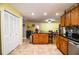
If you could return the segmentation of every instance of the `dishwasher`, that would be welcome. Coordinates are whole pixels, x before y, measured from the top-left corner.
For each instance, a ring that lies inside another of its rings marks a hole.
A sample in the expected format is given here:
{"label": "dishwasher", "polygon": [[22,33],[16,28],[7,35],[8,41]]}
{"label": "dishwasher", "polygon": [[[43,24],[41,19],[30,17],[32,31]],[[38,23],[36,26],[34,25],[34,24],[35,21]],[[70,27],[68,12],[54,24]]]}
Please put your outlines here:
{"label": "dishwasher", "polygon": [[68,46],[68,55],[79,55],[79,43],[75,42],[70,40]]}

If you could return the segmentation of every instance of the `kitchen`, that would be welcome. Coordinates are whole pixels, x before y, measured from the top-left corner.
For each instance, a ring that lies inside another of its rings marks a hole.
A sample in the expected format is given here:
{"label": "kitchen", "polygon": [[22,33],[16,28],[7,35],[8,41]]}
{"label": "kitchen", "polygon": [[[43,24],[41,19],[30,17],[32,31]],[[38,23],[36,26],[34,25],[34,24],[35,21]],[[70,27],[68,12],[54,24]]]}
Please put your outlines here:
{"label": "kitchen", "polygon": [[[60,29],[59,38],[61,40],[58,40],[57,45],[60,50],[64,53],[70,55],[78,55],[79,53],[79,19],[78,21],[79,17],[78,18],[79,14],[79,5],[77,4],[74,5],[68,9],[66,10],[65,11],[63,15],[61,17]],[[65,40],[62,40],[63,39]],[[62,41],[62,42],[61,43],[61,41]],[[62,43],[63,42],[65,43]]]}
{"label": "kitchen", "polygon": [[[25,3],[27,4],[19,3],[21,4],[15,3],[17,4],[14,3],[10,4],[0,4],[3,5],[0,9],[1,13],[0,11],[0,20],[1,18],[0,24],[1,22],[0,29],[0,54],[5,55],[9,54],[9,55],[13,54],[17,55],[22,53],[23,54],[25,53],[27,55],[32,53],[41,54],[40,55],[44,52],[43,51],[47,54],[52,54],[52,55],[56,54],[63,55],[79,55],[79,19],[78,21],[79,17],[78,18],[79,14],[79,4],[75,3],[76,4],[70,3],[61,3],[49,4],[51,3],[43,4],[45,3],[38,4],[40,3],[36,4],[34,4],[28,3],[30,4]],[[8,43],[7,45],[7,41],[8,39]],[[26,6],[26,10],[25,8]],[[38,13],[37,11],[38,9]],[[6,20],[7,18],[7,22]],[[31,53],[29,53],[30,51]],[[28,47],[30,48],[27,48]],[[49,50],[46,50],[47,49]],[[38,52],[39,50],[39,53]]]}
{"label": "kitchen", "polygon": [[[73,5],[67,9],[65,11],[64,9],[64,14],[61,16],[59,28],[59,33],[54,36],[56,38],[54,38],[56,41],[57,48],[64,54],[67,55],[78,55],[79,53],[79,19],[78,21],[79,17],[78,18],[79,14],[79,4],[75,4]],[[38,33],[36,34],[32,34],[32,43],[35,44],[44,44],[45,42],[45,44],[49,43],[49,42],[48,38],[47,40],[48,36],[45,36],[45,39],[43,35],[44,34],[45,35],[46,33],[42,33],[43,34]],[[41,35],[42,37],[40,40]]]}

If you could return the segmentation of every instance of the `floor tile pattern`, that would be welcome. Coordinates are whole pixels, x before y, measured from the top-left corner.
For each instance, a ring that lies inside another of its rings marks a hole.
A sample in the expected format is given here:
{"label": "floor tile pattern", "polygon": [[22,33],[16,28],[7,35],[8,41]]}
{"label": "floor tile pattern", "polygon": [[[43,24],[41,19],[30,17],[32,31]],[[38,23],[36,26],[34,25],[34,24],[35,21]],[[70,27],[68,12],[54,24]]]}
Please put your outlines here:
{"label": "floor tile pattern", "polygon": [[9,54],[12,55],[62,55],[62,54],[57,48],[55,44],[33,44],[29,43],[29,41],[26,42],[26,41],[21,45],[19,46]]}

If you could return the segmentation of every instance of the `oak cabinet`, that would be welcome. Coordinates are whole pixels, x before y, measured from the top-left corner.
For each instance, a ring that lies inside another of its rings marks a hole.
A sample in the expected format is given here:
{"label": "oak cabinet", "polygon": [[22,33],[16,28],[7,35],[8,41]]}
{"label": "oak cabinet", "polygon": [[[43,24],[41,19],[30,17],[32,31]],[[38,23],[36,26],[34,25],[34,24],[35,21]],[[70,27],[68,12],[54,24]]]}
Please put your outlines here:
{"label": "oak cabinet", "polygon": [[59,48],[62,53],[63,51],[63,37],[60,37],[60,43],[59,41],[60,45],[60,48]]}
{"label": "oak cabinet", "polygon": [[34,34],[32,35],[33,39],[32,37],[32,43],[37,44],[48,44],[48,34],[40,33],[36,33],[38,34]]}
{"label": "oak cabinet", "polygon": [[48,43],[48,34],[43,34],[43,43]]}
{"label": "oak cabinet", "polygon": [[62,26],[65,26],[65,15],[63,15],[62,14],[61,19],[60,23],[61,21],[60,26],[64,27]]}
{"label": "oak cabinet", "polygon": [[39,33],[38,39],[38,43],[43,43],[43,39],[42,34],[40,35]]}
{"label": "oak cabinet", "polygon": [[66,56],[68,53],[68,41],[63,41],[63,52]]}
{"label": "oak cabinet", "polygon": [[61,49],[64,54],[67,55],[68,53],[68,42],[66,38],[63,38],[62,42],[62,46],[61,44],[62,48]]}
{"label": "oak cabinet", "polygon": [[33,41],[32,39],[33,43],[38,43],[38,35],[37,34],[33,34]]}
{"label": "oak cabinet", "polygon": [[56,41],[56,45],[59,50],[64,54],[67,55],[68,53],[68,39],[61,36],[57,36]]}
{"label": "oak cabinet", "polygon": [[66,12],[66,16],[65,20],[66,22],[65,21],[65,26],[70,26],[71,24],[70,13],[69,11],[67,14]]}
{"label": "oak cabinet", "polygon": [[60,44],[59,40],[60,42],[60,37],[58,36],[56,36],[55,40],[56,38],[56,45],[59,50]]}
{"label": "oak cabinet", "polygon": [[65,14],[61,16],[60,25],[63,26],[75,26],[79,25],[79,6],[77,6],[73,8],[69,11],[64,13]]}
{"label": "oak cabinet", "polygon": [[71,11],[71,25],[79,25],[79,7],[77,7],[75,8]]}

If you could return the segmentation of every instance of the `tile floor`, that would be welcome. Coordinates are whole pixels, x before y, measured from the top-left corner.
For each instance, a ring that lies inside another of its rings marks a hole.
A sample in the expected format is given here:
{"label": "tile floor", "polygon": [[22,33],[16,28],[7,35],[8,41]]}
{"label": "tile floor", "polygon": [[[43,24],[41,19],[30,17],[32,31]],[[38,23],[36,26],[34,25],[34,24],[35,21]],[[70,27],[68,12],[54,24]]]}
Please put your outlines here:
{"label": "tile floor", "polygon": [[30,44],[28,40],[27,42],[25,41],[22,45],[18,46],[15,50],[10,53],[9,55],[62,55],[62,54],[57,48],[55,44]]}

